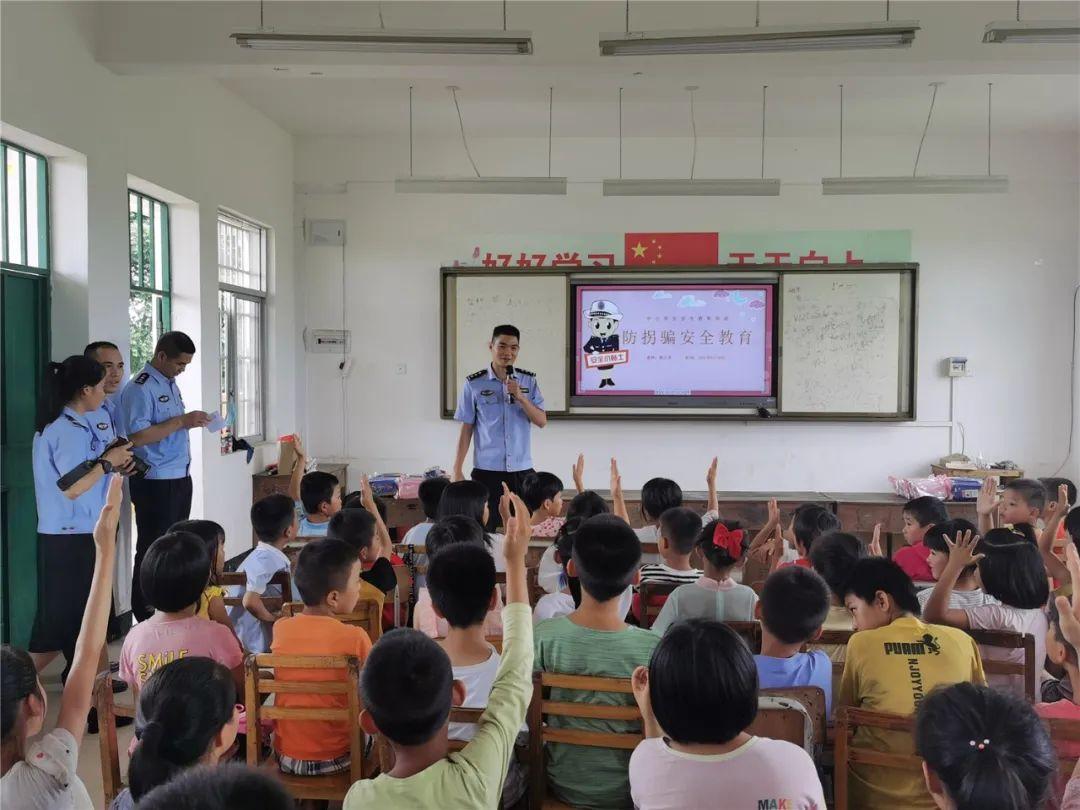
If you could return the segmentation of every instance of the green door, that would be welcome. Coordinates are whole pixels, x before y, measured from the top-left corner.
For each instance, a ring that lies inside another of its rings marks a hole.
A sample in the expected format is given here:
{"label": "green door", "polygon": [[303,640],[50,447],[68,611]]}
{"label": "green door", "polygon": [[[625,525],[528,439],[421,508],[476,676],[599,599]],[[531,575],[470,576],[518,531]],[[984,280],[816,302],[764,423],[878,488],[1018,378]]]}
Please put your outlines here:
{"label": "green door", "polygon": [[48,310],[48,277],[14,271],[4,268],[0,277],[0,383],[3,393],[0,409],[0,595],[2,602],[0,625],[3,641],[25,648],[29,640],[36,606],[36,514],[31,450],[42,370],[47,362]]}

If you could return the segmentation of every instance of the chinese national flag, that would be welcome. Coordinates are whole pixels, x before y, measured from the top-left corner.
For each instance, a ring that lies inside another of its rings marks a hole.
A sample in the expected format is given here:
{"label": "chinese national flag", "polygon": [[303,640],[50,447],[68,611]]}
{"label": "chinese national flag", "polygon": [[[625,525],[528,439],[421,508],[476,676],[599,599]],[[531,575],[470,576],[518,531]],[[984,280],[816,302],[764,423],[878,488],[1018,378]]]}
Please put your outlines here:
{"label": "chinese national flag", "polygon": [[686,266],[705,266],[718,264],[718,233],[625,233],[625,265]]}

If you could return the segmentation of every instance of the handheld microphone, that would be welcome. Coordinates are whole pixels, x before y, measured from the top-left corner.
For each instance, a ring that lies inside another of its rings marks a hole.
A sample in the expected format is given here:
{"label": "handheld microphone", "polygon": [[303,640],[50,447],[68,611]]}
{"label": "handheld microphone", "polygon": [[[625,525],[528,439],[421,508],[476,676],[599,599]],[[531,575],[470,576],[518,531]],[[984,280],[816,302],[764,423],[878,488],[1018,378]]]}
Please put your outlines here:
{"label": "handheld microphone", "polygon": [[[515,379],[514,375],[515,371],[513,365],[508,365],[506,368],[507,380]],[[513,404],[513,396],[508,393],[508,403]]]}

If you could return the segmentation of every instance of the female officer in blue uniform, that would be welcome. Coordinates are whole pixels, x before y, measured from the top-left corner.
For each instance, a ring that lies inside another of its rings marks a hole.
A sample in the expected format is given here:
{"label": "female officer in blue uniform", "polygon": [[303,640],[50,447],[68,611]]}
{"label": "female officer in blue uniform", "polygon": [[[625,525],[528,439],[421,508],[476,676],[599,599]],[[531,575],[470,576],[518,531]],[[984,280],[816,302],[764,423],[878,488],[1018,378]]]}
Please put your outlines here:
{"label": "female officer in blue uniform", "polygon": [[[111,424],[90,423],[105,399],[105,371],[101,364],[82,355],[71,356],[61,363],[49,363],[45,373],[37,431],[33,440],[32,459],[38,520],[38,588],[37,609],[29,649],[39,671],[61,652],[70,667],[91,585],[95,554],[92,532],[107,495],[109,472],[129,472],[132,460],[130,443],[108,449],[116,436]],[[81,466],[86,472],[65,491],[60,490],[58,480]]]}

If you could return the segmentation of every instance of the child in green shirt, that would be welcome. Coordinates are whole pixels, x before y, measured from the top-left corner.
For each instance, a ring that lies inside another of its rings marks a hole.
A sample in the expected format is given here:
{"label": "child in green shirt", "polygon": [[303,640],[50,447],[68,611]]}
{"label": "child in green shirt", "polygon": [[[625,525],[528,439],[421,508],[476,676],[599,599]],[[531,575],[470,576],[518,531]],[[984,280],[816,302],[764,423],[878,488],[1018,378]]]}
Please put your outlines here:
{"label": "child in green shirt", "polygon": [[[360,687],[363,706],[359,724],[369,734],[383,734],[394,751],[394,768],[374,779],[355,782],[344,799],[343,810],[369,810],[374,807],[401,808],[491,808],[499,806],[504,779],[516,736],[524,721],[532,692],[532,627],[525,571],[525,555],[530,537],[530,513],[518,496],[503,494],[503,508],[507,530],[503,550],[506,561],[507,606],[503,609],[504,638],[502,655],[487,705],[471,742],[462,751],[448,754],[448,722],[451,705],[461,705],[465,698],[465,687],[453,678],[452,664],[444,649],[418,630],[395,630],[383,636],[372,649],[363,669]],[[512,502],[514,517],[508,517]]]}
{"label": "child in green shirt", "polygon": [[[636,533],[621,519],[613,515],[598,515],[585,521],[575,534],[573,552],[567,567],[568,576],[577,578],[581,586],[581,604],[571,614],[541,622],[534,628],[536,670],[564,674],[629,678],[637,666],[646,665],[660,637],[648,631],[625,624],[619,606],[621,594],[637,580],[641,549]],[[548,745],[548,776],[557,798],[578,808],[631,807],[628,767],[631,752],[563,744]],[[547,721],[551,727],[591,731],[627,732],[640,731],[640,725],[626,722],[550,716]],[[631,694],[552,689],[550,699],[608,705],[634,705]]]}

